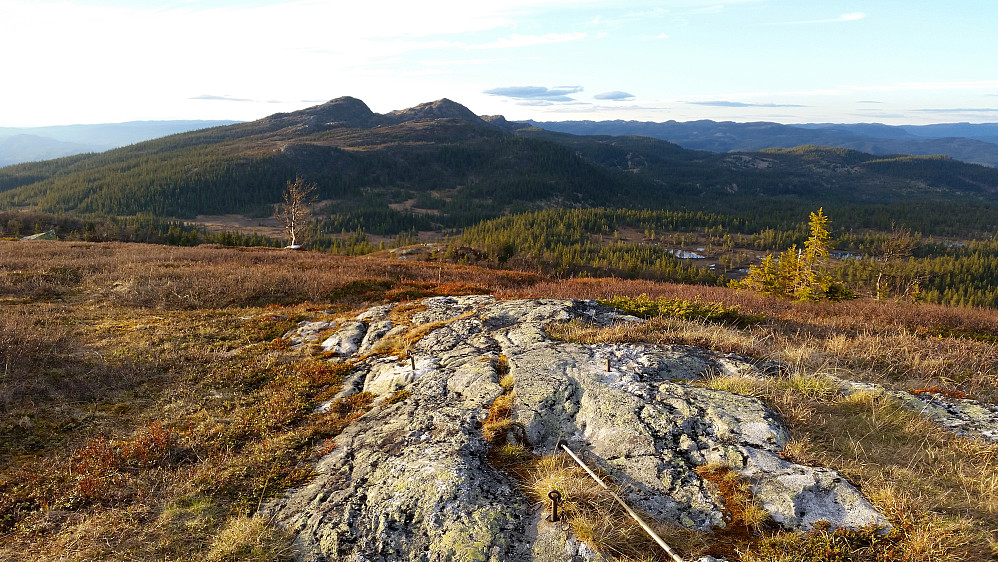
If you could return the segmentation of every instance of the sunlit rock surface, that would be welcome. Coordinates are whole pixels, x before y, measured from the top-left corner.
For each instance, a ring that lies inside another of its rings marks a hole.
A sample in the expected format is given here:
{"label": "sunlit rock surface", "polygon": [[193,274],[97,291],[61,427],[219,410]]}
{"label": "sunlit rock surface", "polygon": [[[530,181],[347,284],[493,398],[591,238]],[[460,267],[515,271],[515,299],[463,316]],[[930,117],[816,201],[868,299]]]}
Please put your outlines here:
{"label": "sunlit rock surface", "polygon": [[[360,360],[340,396],[365,390],[386,397],[402,387],[412,393],[404,401],[375,408],[337,437],[338,447],[319,461],[315,481],[270,504],[264,511],[296,536],[301,560],[387,561],[392,560],[452,561],[597,560],[600,555],[559,526],[540,525],[542,506],[532,505],[509,475],[490,466],[485,460],[489,445],[482,437],[481,424],[492,401],[503,392],[495,365],[501,355],[515,380],[514,420],[523,426],[527,440],[537,455],[553,452],[561,439],[623,487],[628,503],[657,521],[704,530],[724,525],[722,501],[713,485],[701,479],[693,469],[707,463],[728,465],[749,480],[762,507],[787,528],[806,530],[816,521],[826,520],[837,526],[887,525],[885,518],[851,485],[833,470],[795,465],[777,456],[789,435],[776,414],[756,399],[688,384],[715,373],[762,375],[750,359],[691,347],[632,344],[583,345],[550,340],[544,327],[551,322],[578,319],[600,325],[639,321],[595,302],[545,299],[503,301],[487,296],[429,298],[411,318],[413,325],[436,323],[409,351],[412,360],[374,354]],[[389,320],[390,307],[376,307],[344,325],[322,344],[345,358],[363,356],[383,338],[403,331]]]}

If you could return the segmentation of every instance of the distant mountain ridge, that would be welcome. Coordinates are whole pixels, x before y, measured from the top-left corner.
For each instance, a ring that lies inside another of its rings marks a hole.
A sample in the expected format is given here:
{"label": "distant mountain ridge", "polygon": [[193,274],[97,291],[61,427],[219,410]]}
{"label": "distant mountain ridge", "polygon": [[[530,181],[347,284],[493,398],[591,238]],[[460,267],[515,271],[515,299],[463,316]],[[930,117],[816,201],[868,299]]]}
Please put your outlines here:
{"label": "distant mountain ridge", "polygon": [[818,124],[785,125],[771,122],[740,122],[702,120],[686,122],[649,122],[614,120],[610,121],[575,121],[545,122],[529,121],[533,125],[548,130],[579,135],[640,135],[669,141],[690,149],[720,152],[754,151],[772,148],[791,148],[803,145],[814,145],[847,148],[878,155],[944,155],[964,162],[998,166],[998,123],[977,124],[963,123],[916,126],[912,125],[894,126],[875,123],[845,124],[822,123]]}
{"label": "distant mountain ridge", "polygon": [[21,133],[4,136],[0,131],[0,167],[23,162],[45,160],[82,153],[98,151],[93,145],[57,140],[50,137]]}
{"label": "distant mountain ridge", "polygon": [[[311,120],[306,124],[313,127],[341,126],[367,128],[411,121],[449,118],[490,125],[511,132],[528,126],[579,135],[640,135],[673,142],[685,148],[718,152],[750,151],[811,145],[847,148],[878,155],[945,155],[964,162],[998,166],[998,123],[955,123],[895,126],[876,123],[841,124],[835,123],[814,123],[787,125],[770,122],[736,122],[703,120],[684,122],[599,121],[509,122],[502,116],[478,116],[462,105],[445,98],[385,114],[375,114],[361,99],[342,97],[307,110]],[[229,120],[173,120],[39,127],[0,127],[0,166],[55,158],[88,152],[98,152],[178,133],[241,123]],[[268,119],[295,116],[301,112],[271,115]]]}
{"label": "distant mountain ridge", "polygon": [[[480,117],[459,103],[444,99],[382,114],[375,113],[359,98],[341,97],[317,106],[247,122],[180,133],[108,151],[0,168],[0,209],[29,208],[47,212],[191,219],[199,215],[239,214],[260,217],[272,215],[287,182],[299,175],[317,187],[322,232],[394,235],[403,232],[461,228],[503,215],[555,208],[679,209],[736,214],[769,224],[796,220],[819,207],[841,210],[857,228],[928,217],[946,224],[930,226],[935,230],[972,224],[991,227],[991,206],[998,206],[998,169],[960,162],[943,156],[879,156],[848,149],[806,145],[793,148],[733,153],[692,150],[649,136],[584,136],[554,132],[492,116]],[[775,130],[805,135],[808,130],[779,127]],[[759,129],[770,130],[773,124],[755,124]]]}
{"label": "distant mountain ridge", "polygon": [[165,136],[194,130],[239,123],[231,120],[170,120],[166,121],[138,121],[114,123],[36,127],[0,127],[0,166],[55,158],[88,152],[99,152]]}

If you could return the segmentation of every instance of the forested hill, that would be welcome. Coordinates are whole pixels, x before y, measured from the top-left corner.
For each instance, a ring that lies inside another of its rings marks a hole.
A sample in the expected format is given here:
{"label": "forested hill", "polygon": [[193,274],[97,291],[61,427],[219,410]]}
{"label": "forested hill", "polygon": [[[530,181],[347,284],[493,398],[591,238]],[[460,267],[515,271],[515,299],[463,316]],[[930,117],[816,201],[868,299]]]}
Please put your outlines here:
{"label": "forested hill", "polygon": [[443,100],[384,115],[373,113],[362,101],[352,98],[339,98],[323,105],[288,114],[276,114],[257,121],[175,135],[101,153],[0,168],[0,207],[29,206],[52,212],[70,211],[116,215],[150,213],[157,216],[190,217],[199,214],[242,213],[271,214],[271,204],[279,201],[286,182],[298,175],[318,185],[318,196],[340,212],[404,216],[413,204],[441,216],[441,223],[468,222],[539,204],[579,206],[617,204],[626,201],[653,202],[651,193],[640,193],[642,182],[583,160],[555,142],[516,136],[501,129],[502,120],[485,121],[457,103]]}
{"label": "forested hill", "polygon": [[901,154],[920,155],[944,155],[966,162],[998,166],[998,123],[973,124],[965,123],[913,126],[892,126],[874,123],[846,124],[831,123],[788,125],[770,122],[739,122],[703,120],[684,122],[646,122],[615,120],[611,121],[567,121],[530,123],[547,130],[580,135],[641,135],[674,142],[686,148],[719,152],[752,151],[770,148],[789,148],[810,144],[846,148],[881,155]]}
{"label": "forested hill", "polygon": [[[881,157],[849,150],[810,146],[758,152],[724,154],[687,150],[668,142],[645,137],[578,136],[549,132],[495,117],[479,117],[460,104],[445,99],[385,114],[374,113],[360,100],[347,97],[297,112],[278,114],[256,121],[184,133],[105,152],[0,168],[0,208],[29,207],[44,211],[189,218],[199,214],[270,214],[287,181],[299,175],[316,184],[327,227],[389,234],[409,230],[467,226],[488,218],[531,209],[562,207],[668,208],[732,212],[778,222],[783,212],[795,223],[801,208],[856,209],[845,216],[859,226],[907,216],[950,222],[938,227],[994,228],[983,209],[998,202],[998,170],[939,157]],[[940,213],[943,208],[977,212],[968,223],[969,214]]]}

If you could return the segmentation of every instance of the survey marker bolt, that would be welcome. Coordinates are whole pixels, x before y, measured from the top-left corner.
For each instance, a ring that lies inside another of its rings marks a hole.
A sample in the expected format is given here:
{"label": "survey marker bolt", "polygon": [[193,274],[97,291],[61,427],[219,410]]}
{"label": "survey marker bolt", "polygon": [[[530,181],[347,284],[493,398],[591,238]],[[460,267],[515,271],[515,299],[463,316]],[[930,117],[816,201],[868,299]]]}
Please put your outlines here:
{"label": "survey marker bolt", "polygon": [[556,490],[552,490],[547,496],[552,500],[552,508],[551,521],[556,522],[560,521],[560,518],[558,510],[559,506],[562,502],[561,498],[561,494]]}

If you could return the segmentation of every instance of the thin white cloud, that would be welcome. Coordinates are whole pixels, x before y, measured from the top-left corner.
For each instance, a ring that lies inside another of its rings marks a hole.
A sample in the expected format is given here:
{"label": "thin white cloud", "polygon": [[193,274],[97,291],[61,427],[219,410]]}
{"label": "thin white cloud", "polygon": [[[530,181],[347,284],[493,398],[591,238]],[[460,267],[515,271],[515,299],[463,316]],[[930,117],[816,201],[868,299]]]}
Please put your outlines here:
{"label": "thin white cloud", "polygon": [[634,100],[634,96],[629,93],[621,91],[610,91],[596,94],[592,97],[597,100],[620,101]]}
{"label": "thin white cloud", "polygon": [[256,100],[245,98],[238,98],[229,96],[219,95],[206,94],[202,94],[202,95],[190,97],[189,99],[196,100],[221,101],[232,102],[252,102]]}
{"label": "thin white cloud", "polygon": [[[736,99],[777,99],[811,97],[836,97],[874,92],[949,91],[965,91],[970,92],[982,90],[988,90],[998,87],[998,80],[984,80],[982,81],[906,82],[891,84],[871,84],[867,85],[849,84],[842,84],[829,88],[821,88],[806,90],[793,90],[741,91],[704,94],[699,101],[727,100]],[[691,100],[677,100],[687,104]]]}
{"label": "thin white cloud", "polygon": [[637,22],[643,22],[655,19],[661,19],[670,13],[668,9],[661,7],[657,7],[647,10],[626,12],[610,18],[599,17],[590,23],[597,25],[616,28],[620,26]]}
{"label": "thin white cloud", "polygon": [[925,108],[921,109],[916,109],[912,111],[928,113],[998,113],[998,108]]}
{"label": "thin white cloud", "polygon": [[460,59],[438,60],[424,60],[420,63],[425,66],[454,66],[477,65],[489,64],[507,61],[511,59],[503,58],[480,58],[476,59]]}
{"label": "thin white cloud", "polygon": [[872,85],[839,85],[840,90],[862,92],[875,91],[879,92],[896,91],[969,91],[994,88],[998,86],[998,80],[985,80],[983,81],[949,81],[927,82],[905,82],[894,84]]}
{"label": "thin white cloud", "polygon": [[625,25],[669,18],[677,19],[683,22],[685,14],[691,14],[708,15],[721,13],[735,5],[766,3],[770,0],[724,0],[722,4],[715,0],[660,0],[656,2],[648,2],[636,9],[628,7],[627,11],[612,16],[600,15],[590,21],[590,25],[598,25],[613,28],[619,28]]}
{"label": "thin white cloud", "polygon": [[767,25],[804,25],[821,24],[838,23],[859,21],[866,18],[866,14],[862,12],[855,12],[838,15],[837,17],[811,20],[805,20],[781,22],[773,22]]}
{"label": "thin white cloud", "polygon": [[469,45],[468,48],[476,50],[481,49],[495,49],[518,48],[549,44],[562,43],[582,40],[586,38],[588,34],[581,32],[574,33],[554,33],[539,35],[531,35],[513,34],[488,43],[473,45]]}
{"label": "thin white cloud", "polygon": [[617,105],[602,105],[578,102],[574,104],[550,104],[553,106],[544,110],[545,113],[558,114],[577,114],[606,112],[625,113],[658,112],[671,109],[666,106]]}
{"label": "thin white cloud", "polygon": [[862,111],[866,111],[877,112],[875,113],[855,113],[851,115],[865,119],[875,118],[884,119],[903,119],[908,117],[906,114],[896,113],[881,112],[878,110],[870,109],[872,110],[859,110]]}
{"label": "thin white cloud", "polygon": [[713,100],[709,101],[689,101],[684,103],[695,105],[718,107],[741,108],[749,108],[753,107],[766,108],[807,107],[806,106],[797,104],[759,103],[752,103],[732,101],[722,100]]}
{"label": "thin white cloud", "polygon": [[576,100],[570,96],[583,90],[582,86],[567,86],[551,88],[536,86],[513,86],[509,87],[499,87],[486,90],[483,93],[490,95],[520,100],[525,100],[533,102],[541,101],[546,102],[573,102]]}

